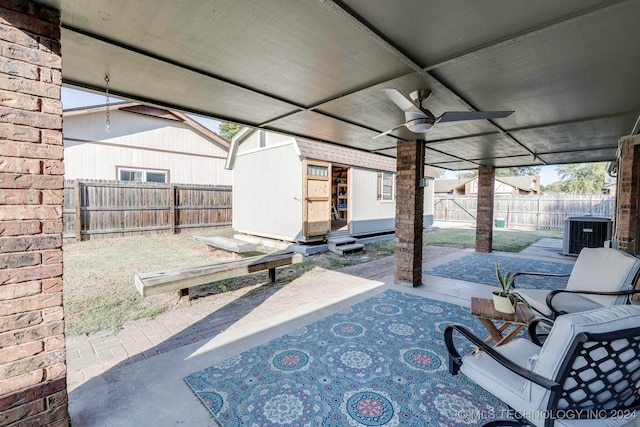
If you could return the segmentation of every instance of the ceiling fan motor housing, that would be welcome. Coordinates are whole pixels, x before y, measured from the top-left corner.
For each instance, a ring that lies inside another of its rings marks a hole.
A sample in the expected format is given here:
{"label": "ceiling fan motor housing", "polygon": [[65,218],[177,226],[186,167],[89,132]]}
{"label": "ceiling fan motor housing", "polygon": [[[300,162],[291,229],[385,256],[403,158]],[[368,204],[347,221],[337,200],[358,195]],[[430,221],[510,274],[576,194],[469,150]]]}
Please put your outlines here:
{"label": "ceiling fan motor housing", "polygon": [[407,121],[406,124],[407,129],[414,133],[422,133],[428,131],[435,123],[435,119],[430,117],[420,117]]}

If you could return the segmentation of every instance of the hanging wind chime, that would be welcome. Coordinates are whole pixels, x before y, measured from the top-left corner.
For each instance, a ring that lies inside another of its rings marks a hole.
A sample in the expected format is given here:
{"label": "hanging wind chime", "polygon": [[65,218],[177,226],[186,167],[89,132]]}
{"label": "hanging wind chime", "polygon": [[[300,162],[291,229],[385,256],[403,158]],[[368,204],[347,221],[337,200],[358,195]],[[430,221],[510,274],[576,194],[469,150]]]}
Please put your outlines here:
{"label": "hanging wind chime", "polygon": [[106,133],[110,133],[110,103],[109,84],[110,80],[108,75],[106,75],[105,78],[105,85],[106,101],[105,105],[106,117]]}

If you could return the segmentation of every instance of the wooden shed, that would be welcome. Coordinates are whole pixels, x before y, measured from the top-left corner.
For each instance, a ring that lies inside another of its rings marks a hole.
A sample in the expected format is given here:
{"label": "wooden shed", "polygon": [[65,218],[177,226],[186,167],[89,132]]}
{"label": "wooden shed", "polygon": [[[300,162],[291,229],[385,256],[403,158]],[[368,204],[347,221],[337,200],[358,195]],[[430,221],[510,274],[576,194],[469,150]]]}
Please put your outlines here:
{"label": "wooden shed", "polygon": [[[395,181],[396,159],[338,145],[262,131],[252,130],[246,128],[233,139],[227,160],[227,168],[233,169],[234,190],[233,197],[233,229],[242,233],[294,242],[310,242],[323,240],[333,233],[360,236],[391,232],[395,231]],[[433,222],[433,171],[426,167],[424,221],[427,226]]]}

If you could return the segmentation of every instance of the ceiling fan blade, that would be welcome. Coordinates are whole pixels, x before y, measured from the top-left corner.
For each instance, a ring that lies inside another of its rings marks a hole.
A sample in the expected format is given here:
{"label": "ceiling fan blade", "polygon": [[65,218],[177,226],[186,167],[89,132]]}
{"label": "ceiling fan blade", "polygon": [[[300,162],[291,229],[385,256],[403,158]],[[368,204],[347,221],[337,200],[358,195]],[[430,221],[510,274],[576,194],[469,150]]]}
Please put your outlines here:
{"label": "ceiling fan blade", "polygon": [[414,105],[412,101],[407,98],[401,93],[396,89],[391,88],[389,89],[383,89],[383,91],[402,111],[415,113],[424,117],[424,113]]}
{"label": "ceiling fan blade", "polygon": [[371,138],[372,139],[376,139],[389,134],[397,129],[401,128],[402,127],[406,125],[404,124],[402,124],[395,127],[377,135]]}
{"label": "ceiling fan blade", "polygon": [[487,112],[479,111],[454,111],[452,112],[446,112],[436,119],[436,123],[453,122],[457,121],[476,120],[481,120],[501,118],[507,117],[515,111],[485,111]]}

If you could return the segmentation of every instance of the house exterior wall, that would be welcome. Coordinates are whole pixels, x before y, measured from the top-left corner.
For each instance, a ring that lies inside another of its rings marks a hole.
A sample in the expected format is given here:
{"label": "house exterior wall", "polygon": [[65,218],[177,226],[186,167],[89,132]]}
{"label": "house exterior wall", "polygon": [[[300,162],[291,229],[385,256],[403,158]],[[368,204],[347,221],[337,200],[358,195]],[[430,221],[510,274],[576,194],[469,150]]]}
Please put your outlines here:
{"label": "house exterior wall", "polygon": [[105,118],[104,113],[100,112],[65,117],[64,122],[66,179],[118,179],[116,167],[169,170],[169,182],[192,184],[232,185],[232,172],[224,169],[226,151],[211,142],[181,122],[115,110],[111,112],[111,131],[106,133]]}
{"label": "house exterior wall", "polygon": [[61,75],[60,17],[59,12],[28,0],[0,2],[0,21],[2,25],[2,48],[0,52],[0,84],[2,91],[0,101],[0,189],[2,208],[0,218],[0,426],[69,426],[66,377],[67,373],[64,328],[63,287],[62,223],[64,172],[62,141],[62,106],[60,100]]}
{"label": "house exterior wall", "polygon": [[[510,185],[496,180],[494,184],[495,188],[494,190],[494,194],[502,194],[517,195],[522,193],[520,191],[520,190]],[[477,186],[477,179],[475,181]],[[476,194],[477,192],[477,187],[475,192]],[[526,194],[527,193],[523,193],[521,194]]]}
{"label": "house exterior wall", "polygon": [[[351,194],[350,206],[350,234],[358,235],[382,232],[390,232],[395,230],[396,201],[377,200],[377,181],[378,171],[360,168],[351,167],[351,180],[349,184],[349,194]],[[434,187],[432,183],[424,189],[424,225],[429,227],[433,222],[433,211]]]}
{"label": "house exterior wall", "polygon": [[294,241],[302,237],[302,163],[297,153],[292,138],[290,143],[278,144],[258,150],[246,149],[254,146],[255,139],[260,137],[258,131],[239,147],[233,171],[234,182],[233,201],[233,228],[240,232],[290,241]]}

